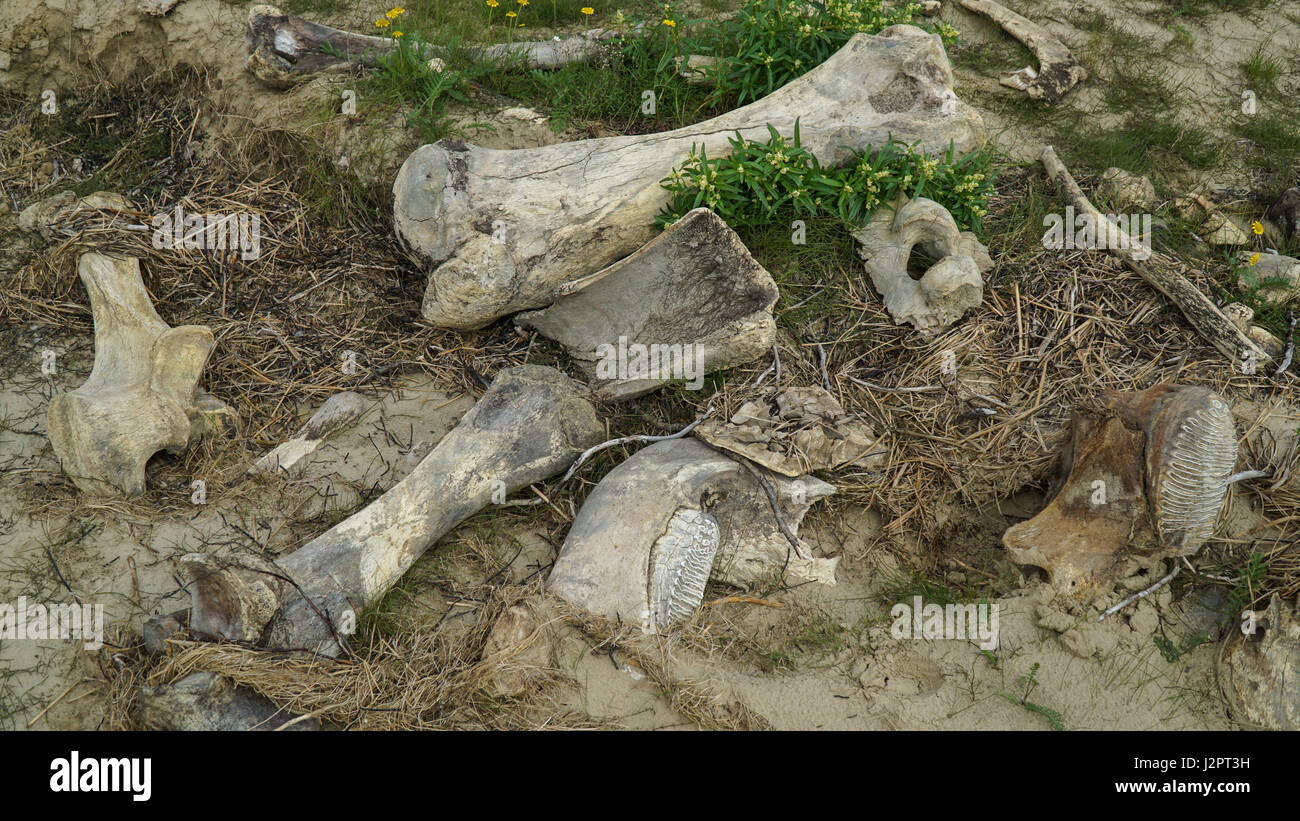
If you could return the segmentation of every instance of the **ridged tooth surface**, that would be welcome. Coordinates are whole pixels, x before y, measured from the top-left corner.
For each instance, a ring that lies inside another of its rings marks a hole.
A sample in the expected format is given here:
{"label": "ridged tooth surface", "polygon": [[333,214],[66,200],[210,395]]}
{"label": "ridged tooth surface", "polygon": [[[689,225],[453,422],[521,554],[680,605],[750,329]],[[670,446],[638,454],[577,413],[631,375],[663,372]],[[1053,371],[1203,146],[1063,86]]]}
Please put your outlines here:
{"label": "ridged tooth surface", "polygon": [[650,603],[656,627],[663,628],[690,617],[701,603],[719,545],[719,527],[713,515],[695,509],[682,507],[673,514],[664,533],[653,547],[650,587]]}
{"label": "ridged tooth surface", "polygon": [[1195,549],[1212,535],[1215,520],[1227,493],[1226,479],[1232,472],[1237,456],[1236,433],[1227,404],[1213,395],[1189,409],[1179,412],[1166,424],[1174,427],[1172,436],[1166,434],[1167,447],[1158,456],[1154,490],[1154,511],[1161,541],[1167,546],[1185,550]]}

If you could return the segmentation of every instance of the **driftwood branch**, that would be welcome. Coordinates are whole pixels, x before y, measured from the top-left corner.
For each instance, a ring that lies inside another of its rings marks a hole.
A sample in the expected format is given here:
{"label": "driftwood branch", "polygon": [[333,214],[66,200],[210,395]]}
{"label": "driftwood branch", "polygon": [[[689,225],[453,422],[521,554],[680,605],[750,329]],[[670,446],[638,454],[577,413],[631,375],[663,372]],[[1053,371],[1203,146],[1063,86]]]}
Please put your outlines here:
{"label": "driftwood branch", "polygon": [[1235,326],[1207,296],[1174,269],[1173,262],[1150,251],[1150,257],[1145,259],[1147,251],[1098,211],[1082,192],[1050,144],[1040,153],[1040,160],[1048,174],[1062,194],[1077,211],[1090,216],[1098,230],[1098,243],[1104,242],[1105,248],[1123,261],[1127,267],[1168,298],[1180,311],[1196,331],[1219,351],[1234,361],[1240,361],[1243,352],[1253,352],[1259,363],[1271,363],[1273,358]]}

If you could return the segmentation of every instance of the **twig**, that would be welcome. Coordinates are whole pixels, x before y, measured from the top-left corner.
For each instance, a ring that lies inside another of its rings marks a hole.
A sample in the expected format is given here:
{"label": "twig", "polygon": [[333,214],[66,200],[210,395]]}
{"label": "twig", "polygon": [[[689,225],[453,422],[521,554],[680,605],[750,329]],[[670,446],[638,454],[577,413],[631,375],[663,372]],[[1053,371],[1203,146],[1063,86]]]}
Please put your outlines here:
{"label": "twig", "polygon": [[1284,358],[1274,373],[1275,377],[1287,371],[1292,361],[1294,350],[1294,339],[1297,320],[1293,312],[1289,312],[1289,321],[1288,340]]}
{"label": "twig", "polygon": [[817,346],[819,356],[820,368],[823,380],[823,386],[828,393],[833,393],[827,370],[827,359],[823,344],[818,341]]}
{"label": "twig", "polygon": [[1130,604],[1144,598],[1162,587],[1174,578],[1182,567],[1175,561],[1174,568],[1171,572],[1151,586],[1142,591],[1127,598],[1100,614],[1096,621],[1099,623],[1108,616],[1116,612]]}
{"label": "twig", "polygon": [[561,479],[561,483],[571,478],[581,465],[585,463],[594,454],[610,447],[633,442],[656,442],[682,438],[688,435],[701,423],[713,413],[713,407],[709,406],[705,413],[677,433],[666,435],[634,435],[617,438],[594,446],[584,451]]}
{"label": "twig", "polygon": [[886,392],[906,392],[913,393],[928,392],[938,390],[944,390],[944,386],[938,385],[926,385],[911,387],[890,387],[884,386],[858,379],[842,372],[840,375],[859,385],[875,390]]}

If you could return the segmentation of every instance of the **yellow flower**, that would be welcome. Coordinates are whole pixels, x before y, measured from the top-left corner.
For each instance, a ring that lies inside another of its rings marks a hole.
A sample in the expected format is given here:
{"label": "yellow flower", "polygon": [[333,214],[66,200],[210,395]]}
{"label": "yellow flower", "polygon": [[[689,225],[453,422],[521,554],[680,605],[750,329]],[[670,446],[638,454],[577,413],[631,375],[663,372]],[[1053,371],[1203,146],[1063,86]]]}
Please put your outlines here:
{"label": "yellow flower", "polygon": [[494,8],[498,7],[499,3],[498,0],[486,0],[486,3],[489,7]]}
{"label": "yellow flower", "polygon": [[375,26],[382,28],[386,28],[390,25],[390,21],[387,19],[382,19],[382,18],[375,21]]}
{"label": "yellow flower", "polygon": [[399,7],[395,7],[386,13],[386,17],[391,20],[404,13],[406,9]]}
{"label": "yellow flower", "polygon": [[506,12],[506,16],[509,18],[513,18],[517,16],[517,15],[514,11]]}
{"label": "yellow flower", "polygon": [[675,27],[676,24],[675,21],[668,19],[664,19],[661,24],[671,27]]}
{"label": "yellow flower", "polygon": [[1261,223],[1257,220],[1252,222],[1251,227],[1254,234],[1258,235],[1262,235],[1263,231],[1263,227]]}
{"label": "yellow flower", "polygon": [[1259,253],[1253,253],[1249,260],[1249,265],[1253,266],[1256,264],[1259,258]]}
{"label": "yellow flower", "polygon": [[585,15],[591,15],[595,13],[593,8],[589,7],[584,7],[580,9],[581,13]]}
{"label": "yellow flower", "polygon": [[403,32],[399,30],[395,30],[392,34],[393,37],[396,38],[403,36]]}
{"label": "yellow flower", "polygon": [[529,4],[529,0],[517,0],[518,4],[521,6],[525,6]]}

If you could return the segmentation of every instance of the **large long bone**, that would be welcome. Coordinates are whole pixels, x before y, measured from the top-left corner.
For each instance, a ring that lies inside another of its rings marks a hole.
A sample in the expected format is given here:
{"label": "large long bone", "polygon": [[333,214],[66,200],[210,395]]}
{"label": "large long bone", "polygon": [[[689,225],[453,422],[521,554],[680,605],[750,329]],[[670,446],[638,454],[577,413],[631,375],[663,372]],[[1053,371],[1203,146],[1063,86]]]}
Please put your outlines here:
{"label": "large long bone", "polygon": [[201,635],[274,647],[302,648],[335,656],[361,609],[379,599],[440,536],[493,501],[562,470],[599,439],[604,429],[582,385],[550,368],[524,365],[502,371],[472,409],[408,476],[370,505],[274,564],[258,557],[187,554],[180,564],[192,581],[190,628]]}
{"label": "large long bone", "polygon": [[[256,5],[249,8],[246,36],[248,44],[247,70],[268,86],[286,88],[322,73],[345,72],[358,65],[368,66],[397,49],[395,39],[351,33],[312,22],[269,5]],[[517,60],[526,68],[549,69],[592,60],[608,50],[607,42],[620,34],[615,30],[593,29],[563,40],[545,40],[494,44],[482,47],[478,53],[485,59],[502,61]]]}
{"label": "large long bone", "polygon": [[423,316],[441,328],[475,329],[509,313],[549,305],[564,283],[589,275],[647,244],[657,233],[653,218],[670,196],[659,184],[696,146],[714,157],[727,153],[737,131],[747,138],[766,139],[768,124],[789,136],[798,122],[802,144],[825,165],[840,164],[892,138],[920,145],[923,151],[966,153],[984,143],[980,115],[955,98],[952,72],[939,38],[913,26],[897,25],[874,36],[859,33],[821,66],[756,102],[704,122],[663,133],[605,138],[508,151],[487,149],[451,140],[421,147],[406,160],[394,184],[395,225],[400,238],[433,265],[423,303]]}
{"label": "large long bone", "polygon": [[83,492],[135,495],[145,492],[145,465],[160,449],[179,454],[202,428],[203,412],[196,400],[198,381],[215,342],[209,329],[202,326],[169,327],[157,314],[144,288],[138,260],[86,252],[79,260],[78,273],[90,297],[95,331],[95,361],[88,379],[75,390],[54,397],[47,410],[48,436],[65,472]]}

